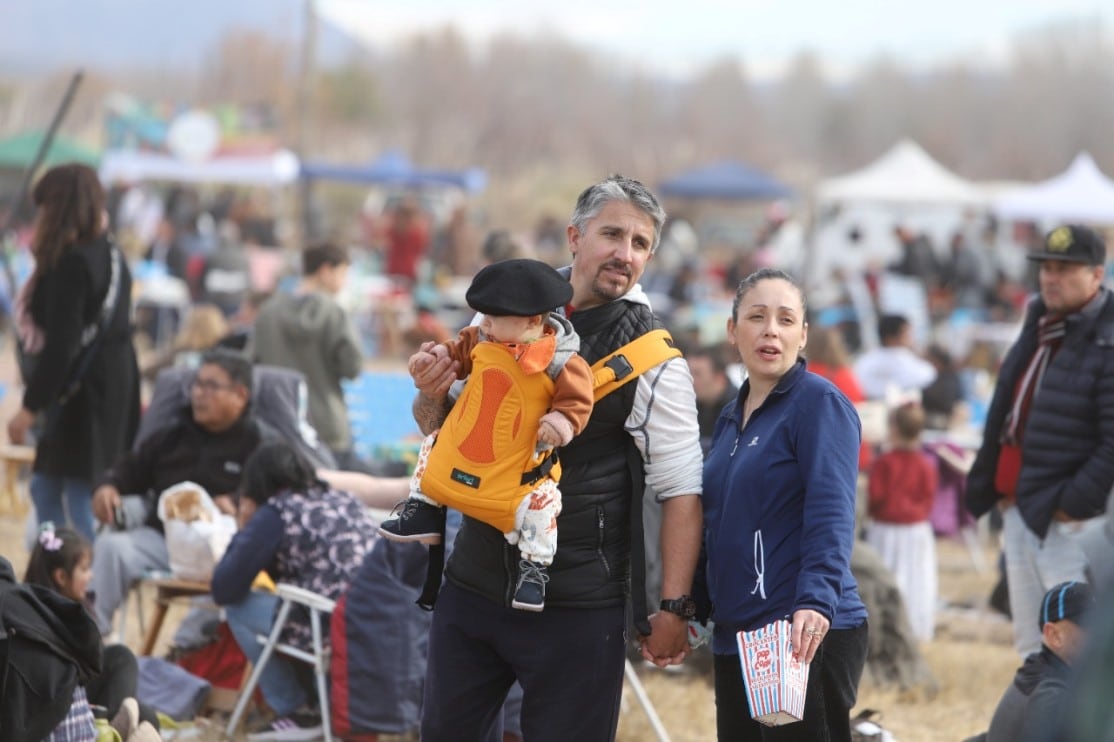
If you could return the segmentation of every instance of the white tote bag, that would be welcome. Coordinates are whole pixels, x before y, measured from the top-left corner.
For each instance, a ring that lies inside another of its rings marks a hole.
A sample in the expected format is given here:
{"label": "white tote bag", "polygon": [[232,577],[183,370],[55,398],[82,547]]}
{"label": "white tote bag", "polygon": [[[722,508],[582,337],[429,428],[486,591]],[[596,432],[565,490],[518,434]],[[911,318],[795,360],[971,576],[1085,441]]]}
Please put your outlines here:
{"label": "white tote bag", "polygon": [[171,571],[177,578],[199,581],[210,581],[216,565],[223,555],[236,529],[236,519],[220,512],[210,495],[200,485],[186,481],[170,487],[160,494],[157,513],[163,524]]}

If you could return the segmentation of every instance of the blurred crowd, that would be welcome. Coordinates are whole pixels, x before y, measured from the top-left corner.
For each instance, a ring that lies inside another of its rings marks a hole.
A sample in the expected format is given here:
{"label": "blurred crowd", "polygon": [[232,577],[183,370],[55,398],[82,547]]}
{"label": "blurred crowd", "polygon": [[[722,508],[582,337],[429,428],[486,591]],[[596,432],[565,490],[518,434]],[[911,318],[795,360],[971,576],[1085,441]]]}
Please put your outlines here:
{"label": "blurred crowd", "polygon": [[[916,220],[894,218],[890,223],[825,216],[807,230],[783,202],[750,213],[745,230],[699,216],[671,218],[663,230],[662,245],[641,281],[656,310],[691,357],[698,350],[717,357],[724,355],[723,311],[741,278],[762,267],[780,267],[799,277],[809,289],[810,361],[839,369],[889,343],[882,326],[887,317],[904,317],[907,328],[899,343],[934,369],[933,382],[922,384],[930,429],[977,435],[1000,357],[1016,331],[1026,299],[1035,288],[1035,274],[1022,256],[1041,240],[1037,225],[1017,224],[1007,236],[992,218],[966,214],[947,231],[911,226]],[[106,191],[110,227],[133,268],[136,336],[145,378],[150,382],[163,367],[196,361],[199,353],[219,342],[241,348],[247,344],[259,308],[271,294],[294,292],[300,271],[299,252],[283,248],[295,241],[311,242],[290,227],[284,202],[272,191],[117,183]],[[463,194],[435,190],[373,193],[337,234],[351,257],[351,272],[336,296],[356,324],[366,360],[396,364],[421,342],[451,338],[472,317],[462,297],[470,275],[489,263],[513,257],[535,257],[557,267],[568,262],[563,221],[543,214],[531,230],[487,230]],[[17,284],[30,272],[31,223],[15,224],[4,238],[5,255]],[[868,398],[879,397],[878,390],[864,382]],[[10,309],[11,289],[4,292],[3,308]],[[830,241],[833,229],[843,244]]]}

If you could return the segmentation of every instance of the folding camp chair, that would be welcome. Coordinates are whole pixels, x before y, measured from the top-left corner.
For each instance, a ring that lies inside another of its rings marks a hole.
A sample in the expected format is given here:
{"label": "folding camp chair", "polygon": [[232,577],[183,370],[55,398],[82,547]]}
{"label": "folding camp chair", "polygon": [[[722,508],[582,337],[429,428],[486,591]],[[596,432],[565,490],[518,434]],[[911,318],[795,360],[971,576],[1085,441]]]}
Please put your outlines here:
{"label": "folding camp chair", "polygon": [[[331,652],[330,647],[325,644],[323,624],[327,629],[329,616],[335,608],[335,602],[317,593],[285,583],[278,583],[276,593],[281,601],[269,636],[257,635],[257,639],[263,646],[263,650],[241,692],[224,734],[230,738],[234,735],[263,671],[275,652],[290,656],[313,665],[323,726],[323,736],[326,742],[333,742],[328,689],[328,674]],[[279,640],[292,607],[296,604],[309,610],[312,633],[313,649],[312,654]]]}

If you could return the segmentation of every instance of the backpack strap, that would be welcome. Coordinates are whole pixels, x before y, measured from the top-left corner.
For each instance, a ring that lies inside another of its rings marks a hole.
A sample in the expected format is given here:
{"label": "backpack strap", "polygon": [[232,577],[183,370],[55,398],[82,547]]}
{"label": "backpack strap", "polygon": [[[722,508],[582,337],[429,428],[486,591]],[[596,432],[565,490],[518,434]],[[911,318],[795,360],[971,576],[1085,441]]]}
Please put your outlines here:
{"label": "backpack strap", "polygon": [[612,353],[602,358],[592,365],[594,380],[594,401],[598,401],[612,392],[637,378],[646,371],[669,359],[682,356],[681,352],[675,345],[670,333],[664,329],[656,329],[641,335]]}
{"label": "backpack strap", "polygon": [[422,609],[426,611],[433,611],[442,582],[446,552],[446,528],[442,523],[441,532],[441,540],[437,543],[429,546],[429,559],[427,565],[427,571],[421,594],[415,602]]}
{"label": "backpack strap", "polygon": [[549,453],[539,464],[530,470],[522,474],[520,482],[522,486],[532,485],[548,475],[558,460],[557,449],[552,447]]}
{"label": "backpack strap", "polygon": [[[120,286],[122,268],[124,257],[113,242],[110,246],[110,279],[104,302],[96,322],[85,327],[82,331],[78,356],[72,363],[62,390],[57,398],[46,409],[43,422],[39,435],[41,440],[47,438],[53,430],[62,408],[80,391],[83,379],[116,313]],[[125,301],[130,301],[130,297],[125,297]]]}

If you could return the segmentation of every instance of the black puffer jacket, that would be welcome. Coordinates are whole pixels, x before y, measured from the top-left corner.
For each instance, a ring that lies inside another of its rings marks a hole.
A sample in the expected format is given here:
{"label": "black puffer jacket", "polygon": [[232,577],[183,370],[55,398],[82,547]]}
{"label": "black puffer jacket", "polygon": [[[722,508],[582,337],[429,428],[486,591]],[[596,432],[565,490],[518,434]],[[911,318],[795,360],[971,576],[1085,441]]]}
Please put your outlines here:
{"label": "black puffer jacket", "polygon": [[[560,452],[562,511],[558,519],[558,547],[546,592],[546,606],[595,608],[622,605],[627,598],[630,561],[632,491],[636,483],[627,461],[638,452],[624,426],[631,411],[637,382],[627,384],[596,403],[585,430]],[[516,578],[519,556],[516,548],[507,544],[501,532],[479,521],[465,518],[447,568],[447,577],[458,585],[509,606]],[[580,354],[590,365],[642,334],[661,326],[647,306],[624,301],[615,301],[600,307],[573,313],[570,319],[581,339]],[[644,592],[641,575],[636,575],[636,590]]]}
{"label": "black puffer jacket", "polygon": [[143,495],[147,502],[146,525],[162,533],[163,524],[157,513],[157,504],[160,494],[169,487],[184,481],[193,481],[214,496],[235,493],[240,487],[243,464],[262,442],[277,439],[277,434],[253,415],[248,409],[231,427],[218,433],[209,432],[194,422],[190,413],[183,411],[180,421],[157,431],[141,443],[139,447],[119,460],[114,467],[106,472],[98,484],[111,484],[123,495]]}
{"label": "black puffer jacket", "polygon": [[0,738],[7,742],[37,742],[47,736],[67,715],[76,683],[87,682],[101,672],[102,645],[96,625],[81,603],[65,598],[45,587],[18,583],[9,561],[0,555]]}
{"label": "black puffer jacket", "polygon": [[[1074,519],[1087,519],[1103,514],[1114,479],[1114,294],[1103,288],[1094,305],[1067,317],[1067,331],[1060,349],[1053,357],[1033,399],[1022,440],[1022,467],[1017,487],[1018,509],[1029,528],[1043,539],[1057,510],[1062,510]],[[994,487],[1001,434],[1019,379],[1037,348],[1037,322],[1047,309],[1037,297],[1030,302],[1020,337],[1005,357],[988,414],[982,445],[968,478],[967,507],[976,516],[984,514],[1002,496]]]}

